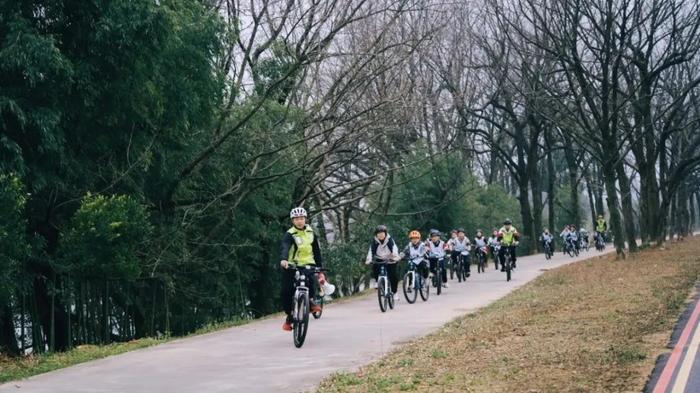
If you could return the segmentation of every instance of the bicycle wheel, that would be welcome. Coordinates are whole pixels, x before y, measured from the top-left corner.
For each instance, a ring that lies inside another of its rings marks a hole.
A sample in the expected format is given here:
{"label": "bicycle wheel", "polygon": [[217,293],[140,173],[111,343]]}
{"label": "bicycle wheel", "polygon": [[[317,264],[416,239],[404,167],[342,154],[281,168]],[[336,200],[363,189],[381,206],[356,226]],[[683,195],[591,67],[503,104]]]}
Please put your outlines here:
{"label": "bicycle wheel", "polygon": [[387,300],[385,292],[386,288],[385,281],[386,283],[386,277],[379,277],[377,283],[378,288],[377,289],[378,299],[379,305],[381,312],[385,312],[387,308]]}
{"label": "bicycle wheel", "polygon": [[314,318],[315,319],[320,319],[322,315],[323,311],[324,302],[324,298],[325,297],[321,296],[316,300],[317,305],[320,307],[320,311],[312,313],[312,315]]}
{"label": "bicycle wheel", "polygon": [[573,258],[574,257],[573,248],[574,247],[568,246],[567,245],[566,252],[567,252],[569,256]]}
{"label": "bicycle wheel", "polygon": [[506,273],[507,281],[511,281],[511,277],[512,273],[511,272],[512,270],[510,266],[507,266],[505,270],[506,270]]}
{"label": "bicycle wheel", "polygon": [[419,276],[418,280],[419,288],[420,295],[423,301],[427,301],[429,297],[430,291],[430,285],[427,280],[422,277],[423,276]]}
{"label": "bicycle wheel", "polygon": [[297,297],[293,327],[293,338],[295,347],[300,348],[304,343],[308,328],[309,314],[309,300],[308,293],[304,293]]}
{"label": "bicycle wheel", "polygon": [[390,288],[389,289],[387,292],[387,296],[386,296],[388,304],[390,309],[394,309],[395,302],[394,301],[394,295]]}
{"label": "bicycle wheel", "polygon": [[437,269],[436,280],[436,291],[438,296],[441,295],[442,287],[442,269],[438,263]]}
{"label": "bicycle wheel", "polygon": [[[454,261],[453,259],[451,263],[450,261],[450,269],[449,267],[450,273],[450,280],[453,280],[456,268]],[[459,263],[458,261],[457,263]]]}
{"label": "bicycle wheel", "polygon": [[413,304],[416,301],[418,289],[416,288],[416,284],[415,280],[416,274],[414,271],[409,271],[404,275],[403,282],[402,287],[403,285],[403,292],[406,300],[409,304]]}
{"label": "bicycle wheel", "polygon": [[545,257],[547,260],[551,259],[550,251],[549,247],[545,247]]}

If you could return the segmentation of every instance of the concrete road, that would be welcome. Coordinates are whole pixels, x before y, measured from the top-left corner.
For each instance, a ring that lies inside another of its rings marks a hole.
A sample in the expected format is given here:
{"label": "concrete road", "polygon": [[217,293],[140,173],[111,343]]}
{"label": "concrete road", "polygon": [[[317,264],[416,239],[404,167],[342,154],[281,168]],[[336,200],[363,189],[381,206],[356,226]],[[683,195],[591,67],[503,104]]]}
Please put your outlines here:
{"label": "concrete road", "polygon": [[[546,261],[542,255],[519,258],[513,281],[506,282],[504,273],[496,272],[492,263],[484,274],[476,274],[474,268],[470,279],[465,283],[450,282],[450,287],[438,297],[432,289],[428,303],[419,300],[411,306],[402,297],[394,309],[381,314],[375,295],[326,307],[322,319],[311,322],[306,342],[300,350],[294,347],[291,333],[281,330],[282,319],[261,320],[250,324],[200,336],[184,339],[83,364],[18,381],[0,385],[0,392],[67,393],[94,392],[301,392],[311,390],[325,377],[336,371],[356,369],[414,338],[428,333],[459,316],[485,306],[535,278],[548,269],[599,255],[594,249],[574,259],[557,252],[552,260]],[[614,248],[608,247],[605,252],[612,252]]]}

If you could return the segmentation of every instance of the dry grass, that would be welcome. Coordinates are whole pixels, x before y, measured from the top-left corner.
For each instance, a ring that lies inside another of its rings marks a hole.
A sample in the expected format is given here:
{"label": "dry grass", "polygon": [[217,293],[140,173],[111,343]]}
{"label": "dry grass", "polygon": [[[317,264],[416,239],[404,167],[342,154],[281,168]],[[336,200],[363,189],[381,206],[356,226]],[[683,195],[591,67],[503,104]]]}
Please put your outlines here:
{"label": "dry grass", "polygon": [[341,373],[326,379],[319,388],[319,392],[373,392],[396,391],[461,392],[622,392],[641,391],[658,355],[664,351],[674,324],[700,274],[700,238],[692,238],[685,242],[673,244],[666,250],[647,250],[624,261],[616,261],[613,256],[595,258],[547,272],[532,282],[495,303],[475,313],[464,316],[450,323],[437,332],[406,345],[356,373]]}

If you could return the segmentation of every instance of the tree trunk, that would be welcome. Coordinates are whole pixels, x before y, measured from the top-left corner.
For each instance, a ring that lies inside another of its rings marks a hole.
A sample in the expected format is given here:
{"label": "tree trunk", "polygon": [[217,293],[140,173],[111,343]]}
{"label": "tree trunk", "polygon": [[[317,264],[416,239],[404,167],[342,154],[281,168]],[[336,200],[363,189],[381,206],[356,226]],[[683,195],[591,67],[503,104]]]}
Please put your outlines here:
{"label": "tree trunk", "polygon": [[551,150],[552,146],[550,142],[547,143],[550,149],[547,154],[547,161],[548,183],[548,224],[550,231],[554,231],[556,222],[555,219],[555,200],[556,196],[555,193],[555,189],[556,175],[554,167],[554,163]]}
{"label": "tree trunk", "polygon": [[614,238],[614,243],[618,257],[619,258],[626,258],[624,236],[618,201],[617,192],[615,185],[615,169],[610,165],[604,165],[603,169],[603,173],[607,195],[607,204],[610,215],[611,230]]}
{"label": "tree trunk", "polygon": [[594,227],[597,219],[597,214],[596,209],[593,192],[592,190],[590,178],[588,172],[586,171],[584,175],[585,177],[586,183],[586,187],[590,209],[592,222],[591,220],[591,222]]}
{"label": "tree trunk", "polygon": [[537,233],[543,229],[542,220],[542,216],[543,206],[539,178],[536,165],[531,165],[534,167],[535,173],[530,176],[530,180],[532,192],[533,222],[533,227],[532,250],[534,252],[538,251]]}
{"label": "tree trunk", "polygon": [[20,353],[16,337],[13,315],[13,309],[10,303],[6,302],[0,309],[0,352],[12,356],[18,356]]}
{"label": "tree trunk", "polygon": [[624,169],[624,163],[620,160],[616,166],[617,174],[621,192],[622,211],[624,218],[625,231],[627,236],[627,241],[630,252],[637,252],[638,248],[636,240],[636,233],[634,221],[634,212],[631,197],[631,192],[630,181]]}
{"label": "tree trunk", "polygon": [[527,238],[527,243],[523,243],[529,248],[530,251],[536,250],[536,237],[534,231],[532,211],[530,205],[528,195],[528,184],[526,180],[519,183],[519,191],[518,200],[520,204],[521,212],[521,217],[523,224],[523,233]]}

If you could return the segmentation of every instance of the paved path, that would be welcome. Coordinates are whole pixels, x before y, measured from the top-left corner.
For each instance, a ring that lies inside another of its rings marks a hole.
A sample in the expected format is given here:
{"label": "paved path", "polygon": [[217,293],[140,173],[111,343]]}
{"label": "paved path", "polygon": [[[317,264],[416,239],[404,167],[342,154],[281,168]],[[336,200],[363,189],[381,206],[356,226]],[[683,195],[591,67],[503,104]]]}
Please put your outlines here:
{"label": "paved path", "polygon": [[676,327],[671,342],[672,352],[661,357],[647,387],[646,391],[656,393],[696,393],[700,391],[700,298],[697,294],[695,299],[689,306]]}
{"label": "paved path", "polygon": [[[339,370],[352,370],[377,358],[405,342],[430,332],[459,316],[485,306],[535,278],[543,271],[601,254],[592,250],[573,259],[558,252],[552,260],[546,262],[542,255],[519,258],[513,281],[506,282],[504,273],[496,272],[492,263],[485,274],[473,274],[467,283],[451,282],[451,287],[438,296],[432,291],[428,302],[419,301],[411,306],[402,298],[393,309],[381,314],[374,295],[326,307],[322,319],[312,322],[303,349],[293,347],[291,333],[281,331],[281,319],[264,320],[221,331],[171,342],[59,370],[20,381],[0,385],[0,392],[67,393],[94,392],[298,392],[311,390],[326,376]],[[605,252],[612,252],[614,248],[608,247]]]}

